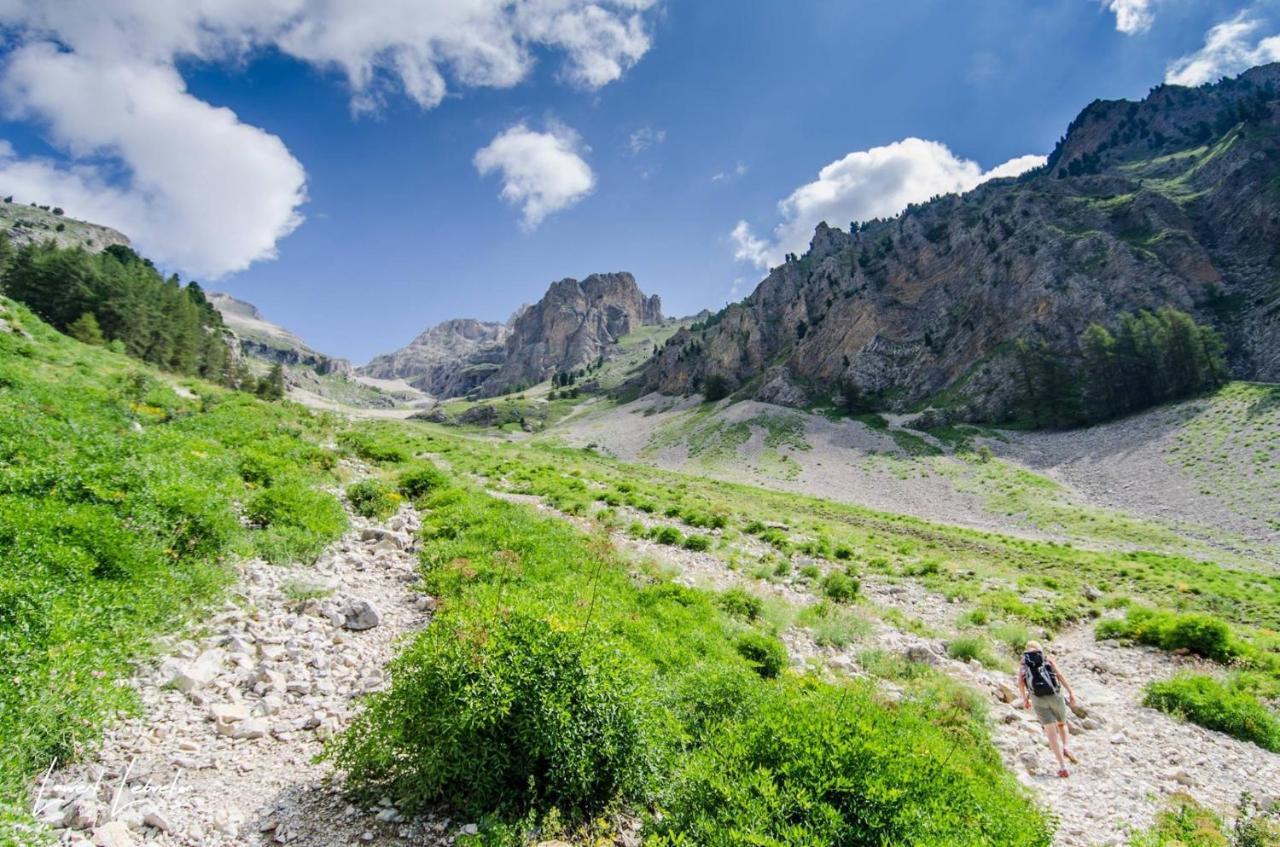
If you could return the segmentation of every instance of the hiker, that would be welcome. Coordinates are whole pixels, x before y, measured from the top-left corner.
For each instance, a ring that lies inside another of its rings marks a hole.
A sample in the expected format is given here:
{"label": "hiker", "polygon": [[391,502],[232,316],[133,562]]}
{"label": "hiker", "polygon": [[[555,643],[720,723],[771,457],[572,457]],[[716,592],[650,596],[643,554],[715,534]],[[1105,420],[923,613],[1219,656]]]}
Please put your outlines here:
{"label": "hiker", "polygon": [[[1074,705],[1075,697],[1069,683],[1052,658],[1046,655],[1038,641],[1029,641],[1025,647],[1018,673],[1018,687],[1024,709],[1034,708],[1035,713],[1042,726],[1059,767],[1058,776],[1063,779],[1069,776],[1064,758],[1074,764],[1078,761],[1068,748],[1067,710],[1068,704]],[[1061,691],[1064,687],[1067,695],[1065,702]]]}

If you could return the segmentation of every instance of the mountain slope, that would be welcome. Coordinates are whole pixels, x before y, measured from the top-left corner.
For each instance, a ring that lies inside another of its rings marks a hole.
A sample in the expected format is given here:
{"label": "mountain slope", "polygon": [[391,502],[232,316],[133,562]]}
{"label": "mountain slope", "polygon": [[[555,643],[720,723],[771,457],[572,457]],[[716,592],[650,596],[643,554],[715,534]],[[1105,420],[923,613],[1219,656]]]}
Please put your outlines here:
{"label": "mountain slope", "polygon": [[358,370],[361,375],[381,379],[404,379],[417,388],[433,396],[450,397],[468,394],[498,369],[505,355],[505,342],[510,330],[507,324],[460,318],[444,321],[425,331],[400,350],[376,357]]}
{"label": "mountain slope", "polygon": [[81,247],[94,253],[113,245],[130,246],[130,240],[121,233],[109,227],[65,217],[59,208],[56,212],[52,208],[21,204],[6,200],[0,203],[0,227],[15,247],[30,243],[39,243],[51,240],[61,247]]}
{"label": "mountain slope", "polygon": [[1079,336],[1092,321],[1113,327],[1124,314],[1172,305],[1224,333],[1232,373],[1240,378],[1280,381],[1280,122],[1275,105],[1280,65],[1270,65],[1198,90],[1162,85],[1141,102],[1097,101],[1076,118],[1046,166],[1016,179],[993,180],[962,196],[946,196],[908,209],[897,218],[864,223],[851,233],[820,224],[807,253],[773,269],[750,296],[709,319],[701,328],[677,334],[650,364],[643,386],[671,394],[701,391],[709,386],[788,405],[835,401],[854,389],[878,407],[903,411],[931,404],[950,408],[953,417],[974,420],[1006,420],[1018,405],[1015,340],[1042,341],[1065,363],[1078,360]]}
{"label": "mountain slope", "polygon": [[300,338],[285,328],[266,320],[254,305],[223,293],[210,293],[207,298],[221,314],[225,325],[236,337],[240,351],[246,356],[272,363],[278,362],[286,365],[309,368],[320,374],[351,375],[352,368],[349,361],[328,356],[311,348]]}
{"label": "mountain slope", "polygon": [[616,346],[623,336],[663,321],[659,297],[644,295],[629,272],[592,274],[580,282],[569,277],[554,283],[536,304],[519,309],[506,324],[468,319],[447,320],[427,330],[401,350],[379,356],[358,370],[362,376],[389,379],[400,378],[435,397],[497,396],[547,380],[558,373],[583,370]]}
{"label": "mountain slope", "polygon": [[645,296],[629,272],[591,274],[580,282],[570,277],[553,283],[540,301],[517,315],[505,344],[505,359],[498,371],[484,381],[479,390],[482,395],[493,396],[505,393],[519,386],[540,382],[558,372],[574,371],[590,365],[621,338],[643,326],[662,322],[661,304],[657,295]]}

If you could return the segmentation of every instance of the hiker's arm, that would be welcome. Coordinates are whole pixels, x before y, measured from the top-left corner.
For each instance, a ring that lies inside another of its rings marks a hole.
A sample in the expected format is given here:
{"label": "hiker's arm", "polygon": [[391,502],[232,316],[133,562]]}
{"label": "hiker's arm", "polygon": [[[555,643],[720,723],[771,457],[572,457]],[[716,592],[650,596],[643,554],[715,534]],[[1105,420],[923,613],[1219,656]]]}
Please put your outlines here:
{"label": "hiker's arm", "polygon": [[1069,701],[1075,701],[1074,693],[1068,680],[1052,659],[1048,659],[1049,663],[1052,667],[1057,677],[1067,692]]}
{"label": "hiker's arm", "polygon": [[1022,701],[1023,708],[1029,708],[1030,702],[1026,687],[1025,674],[1025,666],[1020,666],[1017,675],[1018,690]]}

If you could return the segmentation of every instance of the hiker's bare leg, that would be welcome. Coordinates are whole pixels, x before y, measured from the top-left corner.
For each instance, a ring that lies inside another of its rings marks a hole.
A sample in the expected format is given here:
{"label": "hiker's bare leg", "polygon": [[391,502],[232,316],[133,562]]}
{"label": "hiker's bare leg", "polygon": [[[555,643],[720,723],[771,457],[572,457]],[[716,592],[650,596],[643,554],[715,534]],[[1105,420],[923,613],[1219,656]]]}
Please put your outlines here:
{"label": "hiker's bare leg", "polygon": [[1063,750],[1067,749],[1069,745],[1068,740],[1068,727],[1066,723],[1057,723],[1056,727],[1059,733],[1060,739],[1060,743]]}
{"label": "hiker's bare leg", "polygon": [[1062,751],[1058,729],[1058,724],[1051,723],[1042,725],[1048,741],[1049,745],[1055,757],[1059,770],[1065,769],[1065,764]]}

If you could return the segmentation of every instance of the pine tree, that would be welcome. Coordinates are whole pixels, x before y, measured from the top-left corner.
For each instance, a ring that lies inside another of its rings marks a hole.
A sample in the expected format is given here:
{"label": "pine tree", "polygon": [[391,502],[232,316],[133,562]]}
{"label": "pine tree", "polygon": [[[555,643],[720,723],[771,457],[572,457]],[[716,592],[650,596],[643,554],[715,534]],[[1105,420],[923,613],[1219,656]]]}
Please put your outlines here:
{"label": "pine tree", "polygon": [[273,401],[282,399],[285,395],[285,381],[282,363],[276,362],[267,374],[259,380],[256,393],[264,399]]}
{"label": "pine tree", "polygon": [[91,312],[85,312],[68,326],[67,334],[83,343],[98,346],[104,345],[105,340],[97,319]]}

